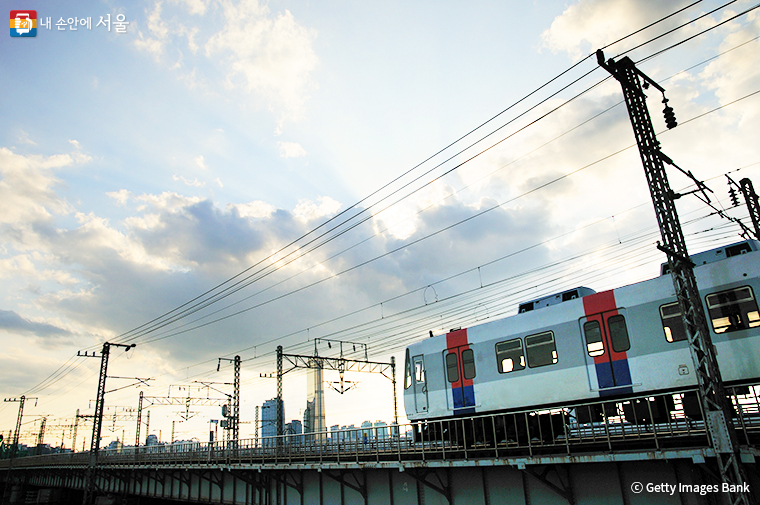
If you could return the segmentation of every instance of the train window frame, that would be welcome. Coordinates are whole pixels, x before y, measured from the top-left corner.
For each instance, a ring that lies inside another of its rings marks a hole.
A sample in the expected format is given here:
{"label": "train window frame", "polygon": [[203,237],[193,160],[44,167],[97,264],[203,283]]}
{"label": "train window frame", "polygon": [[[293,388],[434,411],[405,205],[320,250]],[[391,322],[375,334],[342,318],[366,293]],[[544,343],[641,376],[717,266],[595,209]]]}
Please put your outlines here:
{"label": "train window frame", "polygon": [[405,364],[405,371],[404,388],[405,390],[410,388],[412,384],[411,363],[410,354],[407,348],[405,359],[406,363]]}
{"label": "train window frame", "polygon": [[[508,373],[523,370],[527,367],[524,346],[521,338],[516,338],[500,342],[495,344],[495,349],[497,365],[499,373]],[[504,346],[504,344],[511,344],[517,342],[519,347],[519,355],[513,352],[518,349],[504,348],[500,349],[500,346]],[[505,363],[508,359],[512,367],[507,371]],[[519,362],[515,359],[519,357]]]}
{"label": "train window frame", "polygon": [[[739,287],[708,294],[705,298],[708,314],[713,330],[716,334],[730,333],[760,327],[760,311],[753,291],[751,286],[745,285]],[[738,295],[742,292],[746,292],[746,296],[740,299]],[[739,323],[731,319],[739,315]],[[736,296],[732,299],[726,299],[731,294]]]}
{"label": "train window frame", "polygon": [[[475,364],[474,351],[470,348],[461,350],[462,372],[464,380],[470,380],[476,377],[476,369]],[[467,353],[467,358],[464,357]]]}
{"label": "train window frame", "polygon": [[[554,332],[550,330],[530,335],[525,337],[526,359],[527,363],[530,368],[536,368],[556,364],[558,363],[558,355],[556,347],[556,341],[554,336]],[[551,343],[552,347],[550,360],[546,360],[543,356],[540,360],[535,354],[538,347],[546,345],[547,343]],[[547,337],[547,336],[551,338],[545,342],[532,343],[530,341]],[[530,351],[533,349],[533,353]]]}
{"label": "train window frame", "polygon": [[[598,320],[587,320],[583,325],[584,339],[585,337],[587,348],[587,354],[591,357],[595,357],[604,356],[606,352],[603,340],[601,325]],[[588,328],[594,324],[599,337],[597,341],[589,342],[589,332]],[[595,346],[600,343],[601,347]]]}
{"label": "train window frame", "polygon": [[[664,304],[659,307],[660,318],[662,323],[666,341],[670,343],[679,342],[688,340],[688,339],[679,304],[678,301]],[[665,314],[666,311],[670,311],[672,308],[676,311]],[[669,325],[667,319],[672,320]]]}
{"label": "train window frame", "polygon": [[[622,314],[616,314],[608,317],[607,320],[607,327],[612,349],[615,352],[627,352],[631,347],[629,334],[627,330],[627,326],[625,316]],[[616,327],[617,331],[613,331],[613,320]],[[622,326],[618,326],[618,321],[622,322]],[[622,332],[619,331],[622,327]],[[622,344],[620,347],[617,345]]]}
{"label": "train window frame", "polygon": [[[458,353],[454,352],[448,352],[444,358],[444,362],[446,369],[446,374],[447,380],[451,383],[455,383],[459,381]],[[451,355],[454,358],[453,365],[450,362],[449,358]],[[452,380],[452,368],[455,374],[454,378]]]}

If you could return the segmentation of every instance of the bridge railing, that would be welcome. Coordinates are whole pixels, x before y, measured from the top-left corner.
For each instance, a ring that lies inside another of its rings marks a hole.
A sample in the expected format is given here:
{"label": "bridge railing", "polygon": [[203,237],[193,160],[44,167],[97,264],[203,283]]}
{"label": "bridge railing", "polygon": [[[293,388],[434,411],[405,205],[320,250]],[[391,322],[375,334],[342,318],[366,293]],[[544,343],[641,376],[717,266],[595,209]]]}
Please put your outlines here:
{"label": "bridge railing", "polygon": [[[320,464],[326,462],[400,462],[414,460],[432,460],[521,457],[543,455],[573,455],[622,450],[648,451],[666,449],[708,447],[708,440],[700,404],[693,389],[677,392],[576,404],[554,408],[414,422],[399,425],[360,427],[336,431],[214,442],[187,442],[101,450],[98,464],[105,467],[166,466]],[[752,445],[760,441],[760,402],[757,385],[728,388],[734,411],[734,421],[741,444]],[[89,453],[69,453],[19,458],[14,461],[14,467],[53,466],[87,466]],[[7,465],[7,461],[0,461],[0,468]]]}

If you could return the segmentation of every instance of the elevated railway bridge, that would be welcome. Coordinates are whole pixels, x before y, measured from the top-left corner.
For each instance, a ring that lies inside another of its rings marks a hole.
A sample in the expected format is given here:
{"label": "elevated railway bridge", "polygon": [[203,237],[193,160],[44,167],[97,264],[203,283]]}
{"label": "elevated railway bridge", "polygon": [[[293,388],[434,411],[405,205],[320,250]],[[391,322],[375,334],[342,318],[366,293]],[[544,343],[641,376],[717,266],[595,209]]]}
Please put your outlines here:
{"label": "elevated railway bridge", "polygon": [[[124,503],[325,504],[572,504],[621,503],[720,504],[726,497],[715,469],[715,457],[694,391],[685,390],[659,395],[563,406],[541,411],[526,411],[333,432],[208,443],[190,442],[100,451],[94,475],[95,503]],[[4,503],[81,503],[90,453],[80,452],[25,457],[0,461]],[[760,476],[755,462],[760,455],[760,386],[728,387],[744,465],[748,470],[747,489],[760,489]]]}

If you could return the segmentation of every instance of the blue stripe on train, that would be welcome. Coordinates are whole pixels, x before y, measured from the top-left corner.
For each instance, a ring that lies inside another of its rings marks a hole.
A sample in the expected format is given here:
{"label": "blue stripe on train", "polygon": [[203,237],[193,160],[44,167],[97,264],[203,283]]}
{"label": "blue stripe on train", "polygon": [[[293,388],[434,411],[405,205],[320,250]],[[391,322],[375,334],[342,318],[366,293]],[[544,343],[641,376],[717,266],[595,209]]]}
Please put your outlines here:
{"label": "blue stripe on train", "polygon": [[[627,359],[612,361],[612,368],[609,362],[597,363],[595,365],[598,383],[600,389],[617,387],[615,386],[623,387],[632,385],[632,381]],[[613,371],[614,373],[614,381],[613,378]],[[620,392],[625,392],[621,390]]]}
{"label": "blue stripe on train", "polygon": [[454,409],[457,409],[467,407],[475,407],[474,388],[473,384],[468,386],[465,386],[456,388],[452,388]]}

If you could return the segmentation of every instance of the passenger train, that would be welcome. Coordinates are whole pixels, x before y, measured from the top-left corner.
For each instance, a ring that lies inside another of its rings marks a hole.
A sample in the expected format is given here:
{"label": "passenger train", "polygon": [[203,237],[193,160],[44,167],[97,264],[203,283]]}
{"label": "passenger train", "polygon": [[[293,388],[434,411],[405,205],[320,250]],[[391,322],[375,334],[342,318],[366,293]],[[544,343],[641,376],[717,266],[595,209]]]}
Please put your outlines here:
{"label": "passenger train", "polygon": [[[697,384],[685,330],[667,264],[662,265],[659,277],[619,288],[598,293],[583,287],[520,304],[517,315],[431,337],[408,346],[405,361],[404,402],[409,421],[441,420],[481,414],[553,407],[594,400],[620,398],[650,393],[675,391]],[[693,255],[694,269],[723,379],[727,385],[748,383],[760,379],[760,317],[756,295],[760,290],[760,242],[750,240]]]}

